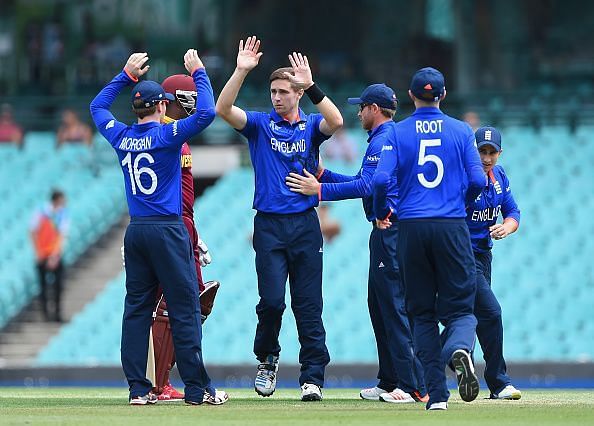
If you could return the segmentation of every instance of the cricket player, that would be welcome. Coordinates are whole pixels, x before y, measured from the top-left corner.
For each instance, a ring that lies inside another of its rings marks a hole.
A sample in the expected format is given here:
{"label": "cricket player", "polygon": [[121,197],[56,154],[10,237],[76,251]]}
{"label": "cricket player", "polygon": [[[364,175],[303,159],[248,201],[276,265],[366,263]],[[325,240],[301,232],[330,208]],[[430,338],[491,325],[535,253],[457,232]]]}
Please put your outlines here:
{"label": "cricket player", "polygon": [[[123,369],[130,386],[130,405],[156,404],[157,398],[151,391],[153,385],[146,377],[149,335],[152,312],[159,282],[168,303],[168,311],[179,372],[185,385],[185,402],[192,405],[207,404],[220,405],[228,400],[227,394],[213,388],[203,363],[201,345],[201,322],[196,270],[188,232],[181,218],[181,176],[180,151],[184,142],[207,127],[214,118],[214,99],[209,79],[196,50],[189,49],[184,56],[184,65],[193,78],[198,96],[195,115],[164,125],[160,123],[166,111],[166,104],[176,99],[154,81],[137,81],[149,70],[147,53],[133,53],[122,70],[91,102],[90,111],[97,128],[115,150],[122,168],[131,222],[126,231],[125,240],[126,295],[122,328],[121,356]],[[108,109],[122,89],[132,83],[137,83],[132,90],[132,109],[137,117],[137,123],[129,126],[116,120]]]}
{"label": "cricket player", "polygon": [[[520,212],[511,191],[509,181],[503,168],[496,164],[502,152],[501,133],[494,127],[481,127],[476,131],[475,136],[483,169],[489,179],[479,196],[468,206],[466,219],[469,229],[476,266],[477,278],[477,289],[474,313],[478,322],[476,333],[484,354],[485,366],[484,376],[492,399],[511,399],[516,400],[521,398],[521,392],[512,385],[511,380],[506,371],[506,365],[503,355],[503,328],[501,307],[491,288],[492,239],[500,240],[515,232],[518,228],[520,220]],[[496,223],[500,213],[503,218],[503,223]]]}
{"label": "cricket player", "polygon": [[[257,212],[254,221],[253,245],[256,253],[256,267],[260,300],[256,308],[258,320],[253,351],[260,363],[255,381],[255,391],[262,396],[271,396],[275,390],[280,348],[278,339],[283,314],[287,276],[290,284],[292,310],[295,316],[301,349],[299,356],[301,367],[300,383],[303,401],[321,401],[325,368],[330,360],[325,341],[325,331],[322,321],[322,270],[323,242],[318,217],[314,208],[318,203],[318,196],[307,196],[290,191],[285,184],[285,177],[291,172],[302,174],[305,169],[314,175],[318,166],[320,145],[344,123],[338,109],[313,81],[307,57],[295,52],[288,57],[292,67],[276,69],[270,76],[270,93],[273,109],[269,112],[245,111],[233,104],[248,73],[257,66],[261,56],[259,40],[253,36],[240,42],[236,69],[219,96],[216,107],[217,114],[248,139],[250,154],[255,173],[255,190],[253,207]],[[320,113],[307,115],[299,107],[299,101],[305,92]]]}
{"label": "cricket player", "polygon": [[[364,212],[368,221],[373,224],[369,242],[370,260],[368,283],[368,306],[378,351],[379,369],[377,386],[361,390],[360,395],[362,399],[398,403],[427,402],[428,398],[425,391],[421,365],[414,355],[412,337],[407,314],[404,305],[404,290],[396,257],[398,228],[394,225],[384,231],[376,227],[374,214],[371,182],[384,145],[388,144],[392,137],[395,124],[393,119],[397,106],[397,99],[393,90],[384,84],[374,84],[367,87],[359,98],[349,98],[348,102],[359,106],[358,116],[364,129],[368,132],[367,147],[359,173],[354,176],[345,176],[326,169],[318,172],[318,180],[304,168],[304,176],[291,172],[286,181],[292,191],[307,195],[318,195],[319,201],[331,201],[358,198],[362,198]],[[388,193],[388,203],[395,208],[397,195],[393,182]]]}
{"label": "cricket player", "polygon": [[[196,270],[202,322],[203,323],[211,312],[220,283],[216,281],[203,282],[201,268],[210,264],[212,260],[207,246],[199,236],[194,223],[194,185],[192,171],[192,155],[190,147],[185,141],[181,150],[182,213],[182,218],[191,239]],[[157,293],[157,303],[153,312],[153,322],[152,331],[154,358],[154,375],[155,381],[153,391],[157,396],[159,401],[176,401],[183,400],[184,395],[176,390],[169,381],[170,372],[175,362],[175,356],[166,302],[160,287]],[[174,96],[175,100],[166,104],[166,115],[162,118],[162,123],[171,123],[189,116],[196,111],[196,88],[192,77],[186,74],[176,74],[165,79],[162,84],[164,91]]]}
{"label": "cricket player", "polygon": [[[475,145],[474,134],[468,125],[444,114],[438,107],[446,95],[444,76],[437,70],[432,68],[422,68],[412,78],[409,95],[417,108],[412,115],[394,126],[394,143],[385,146],[374,177],[374,209],[378,227],[387,228],[395,218],[399,225],[398,256],[406,291],[406,307],[413,320],[413,330],[415,347],[423,366],[429,398],[427,410],[446,410],[449,396],[445,372],[446,363],[451,362],[458,376],[460,395],[464,401],[473,401],[479,393],[479,384],[470,355],[473,348],[477,320],[473,314],[476,286],[476,274],[469,233],[465,219],[468,202],[475,199],[487,183]],[[387,195],[391,179],[396,179],[398,202],[394,212],[388,203]],[[445,326],[443,347],[439,335],[438,320]]]}

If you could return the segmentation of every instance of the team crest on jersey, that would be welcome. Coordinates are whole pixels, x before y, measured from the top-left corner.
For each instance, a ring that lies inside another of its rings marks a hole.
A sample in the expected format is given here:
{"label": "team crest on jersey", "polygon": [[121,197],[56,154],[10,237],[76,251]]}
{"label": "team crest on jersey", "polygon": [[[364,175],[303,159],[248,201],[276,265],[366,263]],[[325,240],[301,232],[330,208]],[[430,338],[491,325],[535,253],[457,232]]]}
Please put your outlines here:
{"label": "team crest on jersey", "polygon": [[300,129],[298,130],[304,131],[306,128],[306,123],[299,123],[298,128]]}

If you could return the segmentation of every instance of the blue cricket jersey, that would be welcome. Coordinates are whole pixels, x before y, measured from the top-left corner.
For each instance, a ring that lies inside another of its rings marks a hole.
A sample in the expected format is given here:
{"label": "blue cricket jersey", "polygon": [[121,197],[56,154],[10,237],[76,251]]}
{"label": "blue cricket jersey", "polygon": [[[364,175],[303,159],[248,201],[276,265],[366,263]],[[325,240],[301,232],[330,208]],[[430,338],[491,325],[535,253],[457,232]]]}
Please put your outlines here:
{"label": "blue cricket jersey", "polygon": [[109,142],[116,152],[123,172],[127,199],[130,216],[152,216],[181,215],[181,176],[180,151],[184,141],[197,134],[209,125],[215,118],[214,100],[212,88],[205,69],[198,69],[193,75],[197,93],[196,112],[188,117],[165,125],[155,122],[128,126],[116,120],[109,110],[111,105],[122,89],[133,81],[125,72],[121,72],[106,86],[100,92],[90,104],[91,115],[99,131]]}
{"label": "blue cricket jersey", "polygon": [[[357,175],[353,176],[348,176],[335,173],[329,170],[324,170],[318,181],[322,183],[319,196],[321,201],[331,201],[358,198],[362,198],[362,202],[366,217],[368,221],[374,221],[375,217],[373,209],[372,179],[381,155],[382,147],[385,145],[390,144],[394,134],[393,130],[396,123],[393,121],[388,121],[368,132],[368,146],[363,159],[361,168]],[[390,208],[395,208],[397,196],[396,183],[392,178],[389,184],[387,195],[387,201]]]}
{"label": "blue cricket jersey", "polygon": [[399,220],[422,218],[466,218],[465,206],[471,201],[476,198],[487,182],[483,171],[472,130],[467,124],[448,116],[437,107],[423,107],[417,109],[412,115],[396,124],[394,142],[384,146],[373,181],[374,195],[374,209],[376,217],[385,218],[392,213],[386,200],[390,179],[395,177],[399,196],[396,211]]}
{"label": "blue cricket jersey", "polygon": [[318,205],[318,195],[308,196],[290,191],[285,182],[286,177],[291,171],[302,175],[304,167],[312,174],[316,175],[319,159],[319,150],[321,143],[329,138],[318,129],[323,118],[321,114],[305,114],[300,108],[298,122],[290,123],[279,115],[273,110],[269,113],[250,111],[246,111],[247,121],[246,126],[239,132],[248,139],[250,155],[255,174],[255,188],[253,208],[258,211],[267,213],[284,214],[300,213]]}
{"label": "blue cricket jersey", "polygon": [[489,227],[496,223],[500,213],[504,219],[511,218],[519,224],[520,220],[520,211],[513,197],[510,187],[509,181],[502,166],[495,165],[488,175],[488,182],[476,199],[468,207],[466,219],[469,228],[473,250],[475,252],[484,253],[491,249],[493,244],[490,234]]}

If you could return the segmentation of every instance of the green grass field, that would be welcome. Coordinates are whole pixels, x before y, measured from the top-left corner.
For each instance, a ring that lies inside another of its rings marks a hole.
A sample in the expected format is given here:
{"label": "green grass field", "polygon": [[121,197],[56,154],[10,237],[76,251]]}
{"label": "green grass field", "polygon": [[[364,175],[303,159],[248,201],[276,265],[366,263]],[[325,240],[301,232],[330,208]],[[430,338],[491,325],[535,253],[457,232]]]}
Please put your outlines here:
{"label": "green grass field", "polygon": [[322,425],[340,425],[395,424],[399,426],[427,424],[434,425],[517,425],[521,424],[540,425],[594,425],[594,391],[567,390],[526,390],[521,401],[493,401],[481,399],[487,395],[484,391],[474,403],[463,403],[454,391],[447,412],[428,412],[424,410],[424,404],[400,405],[359,400],[357,389],[333,389],[325,391],[323,402],[301,403],[298,390],[279,389],[273,397],[264,399],[248,389],[229,389],[230,401],[222,406],[187,406],[182,403],[163,403],[152,406],[132,407],[127,405],[127,393],[124,389],[86,388],[4,388],[0,398],[0,425],[80,425],[84,426],[101,425],[139,425],[150,426],[195,424],[250,425],[292,425],[299,424]]}

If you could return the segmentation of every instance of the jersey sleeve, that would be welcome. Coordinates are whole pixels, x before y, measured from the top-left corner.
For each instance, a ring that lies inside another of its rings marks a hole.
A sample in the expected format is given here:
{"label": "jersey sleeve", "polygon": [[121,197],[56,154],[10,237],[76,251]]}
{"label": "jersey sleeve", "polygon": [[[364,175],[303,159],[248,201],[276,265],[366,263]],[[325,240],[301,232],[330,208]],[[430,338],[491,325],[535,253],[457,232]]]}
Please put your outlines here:
{"label": "jersey sleeve", "polygon": [[372,180],[373,206],[375,217],[379,219],[384,219],[390,216],[392,212],[389,206],[387,197],[390,181],[395,175],[398,165],[398,158],[395,144],[387,143],[382,146],[381,155]]}
{"label": "jersey sleeve", "polygon": [[478,151],[476,147],[476,141],[471,129],[468,126],[468,134],[466,142],[464,146],[464,167],[468,181],[468,186],[466,196],[466,205],[469,205],[481,192],[487,183],[487,178],[483,170],[482,165]]}
{"label": "jersey sleeve", "polygon": [[352,180],[338,183],[322,183],[320,193],[320,201],[330,201],[357,198],[361,198],[370,196],[372,191],[371,186],[373,177],[381,154],[381,150],[386,139],[382,138],[371,142],[365,154],[361,169],[359,173]]}
{"label": "jersey sleeve", "polygon": [[110,108],[116,98],[124,87],[135,81],[129,75],[122,71],[111,80],[99,93],[93,100],[90,105],[90,112],[93,120],[99,132],[109,141],[113,147],[119,139],[118,136],[127,127],[124,123],[117,121],[110,111]]}
{"label": "jersey sleeve", "polygon": [[333,135],[326,135],[320,131],[320,124],[324,118],[321,113],[310,114],[309,121],[310,119],[312,123],[312,142],[317,143],[315,144],[320,145],[325,141]]}
{"label": "jersey sleeve", "polygon": [[161,126],[162,140],[167,142],[176,147],[180,147],[185,141],[198,134],[211,124],[216,115],[213,91],[209,78],[204,68],[198,68],[192,75],[196,88],[197,96],[195,113],[183,119]]}
{"label": "jersey sleeve", "polygon": [[519,226],[520,220],[520,211],[511,191],[509,180],[505,173],[503,169],[501,169],[503,179],[503,200],[501,205],[502,211],[502,215],[504,219],[510,218],[515,220]]}
{"label": "jersey sleeve", "polygon": [[265,113],[254,111],[245,111],[246,115],[246,123],[245,127],[241,130],[237,129],[236,130],[250,141],[256,142],[255,136],[257,135],[258,128],[264,114]]}
{"label": "jersey sleeve", "polygon": [[322,173],[318,179],[320,183],[333,183],[348,182],[356,179],[358,176],[345,175],[338,173],[332,171],[328,169],[324,169]]}

